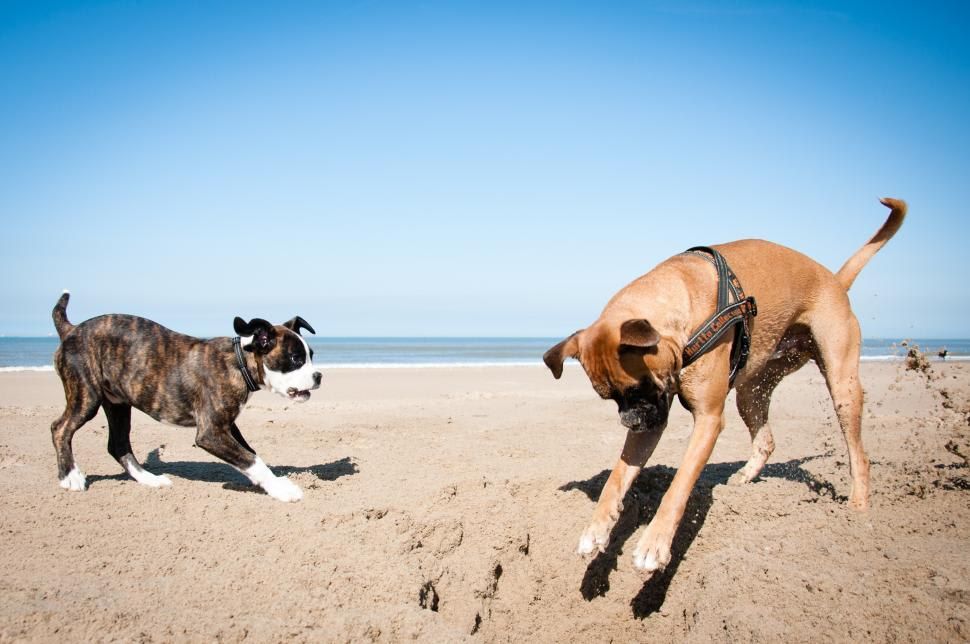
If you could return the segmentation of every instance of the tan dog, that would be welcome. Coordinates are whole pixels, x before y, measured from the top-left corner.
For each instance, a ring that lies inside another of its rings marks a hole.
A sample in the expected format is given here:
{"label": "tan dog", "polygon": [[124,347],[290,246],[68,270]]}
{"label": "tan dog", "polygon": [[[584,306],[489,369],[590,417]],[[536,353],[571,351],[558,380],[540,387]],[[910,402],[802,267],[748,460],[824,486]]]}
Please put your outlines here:
{"label": "tan dog", "polygon": [[[694,485],[707,462],[723,425],[725,399],[732,385],[729,374],[734,333],[725,333],[709,352],[685,368],[683,354],[690,335],[715,313],[718,278],[713,263],[700,254],[686,253],[668,259],[618,292],[591,326],[568,337],[545,353],[544,361],[558,380],[566,357],[578,358],[600,397],[617,401],[621,423],[629,429],[619,461],[604,487],[589,527],[582,533],[577,551],[583,555],[604,550],[628,489],[652,453],[666,425],[669,408],[675,394],[693,416],[694,427],[681,465],[634,551],[634,566],[650,573],[663,569],[671,559],[671,544]],[[869,464],[861,442],[862,389],[858,376],[861,336],[858,322],[851,309],[847,291],[868,260],[900,229],[907,207],[902,200],[882,199],[892,212],[879,231],[834,274],[808,257],[783,246],[760,240],[743,240],[712,247],[721,253],[745,290],[757,300],[757,316],[749,319],[750,355],[733,383],[737,391],[737,410],[752,436],[753,452],[743,469],[734,476],[744,483],[757,477],[775,445],[767,421],[771,394],[782,378],[814,359],[825,377],[848,448],[852,481],[850,507],[866,509],[869,489]]]}

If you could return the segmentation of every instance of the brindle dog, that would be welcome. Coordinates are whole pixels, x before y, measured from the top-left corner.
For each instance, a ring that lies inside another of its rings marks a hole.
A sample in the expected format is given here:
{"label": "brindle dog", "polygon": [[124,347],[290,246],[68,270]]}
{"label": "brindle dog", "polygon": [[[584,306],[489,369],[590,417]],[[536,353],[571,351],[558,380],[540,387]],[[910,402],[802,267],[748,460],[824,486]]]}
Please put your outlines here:
{"label": "brindle dog", "polygon": [[299,330],[315,331],[299,316],[277,327],[259,318],[247,322],[237,317],[233,323],[241,349],[237,357],[232,337],[204,340],[176,333],[148,319],[127,315],[102,315],[73,326],[65,313],[70,294],[63,293],[52,313],[61,343],[54,356],[54,366],[64,385],[66,410],[51,426],[61,488],[77,491],[86,489],[86,480],[75,461],[71,445],[73,434],[103,407],[109,427],[108,451],[137,482],[153,487],[171,486],[170,478],[145,471],[133,455],[129,438],[133,406],[162,423],[197,428],[195,444],[233,466],[280,501],[299,501],[303,495],[299,487],[284,477],[276,477],[245,440],[234,422],[253,391],[262,385],[289,399],[302,402],[310,398],[310,390],[319,388],[322,376],[312,365],[312,352]]}
{"label": "brindle dog", "polygon": [[[724,422],[724,401],[732,384],[729,377],[733,333],[725,333],[710,352],[684,368],[683,350],[692,333],[714,314],[718,281],[713,264],[698,253],[683,253],[667,260],[617,293],[608,303],[597,321],[551,348],[543,358],[557,379],[561,376],[565,358],[578,358],[598,395],[617,402],[621,424],[629,430],[619,461],[604,487],[589,527],[582,533],[577,551],[582,555],[604,550],[628,489],[652,453],[666,425],[669,409],[675,395],[693,416],[694,427],[680,468],[634,551],[634,566],[650,573],[663,569],[671,559],[670,547],[692,489],[710,455]],[[749,321],[751,345],[747,363],[736,376],[737,407],[753,441],[753,455],[735,478],[744,483],[757,477],[775,446],[767,421],[771,393],[783,378],[813,359],[824,375],[848,449],[852,485],[849,506],[865,510],[869,491],[869,464],[861,440],[862,389],[858,375],[862,334],[846,293],[863,267],[902,225],[907,206],[902,200],[882,199],[891,212],[883,227],[834,274],[797,251],[762,240],[743,240],[712,247],[721,253],[747,293],[756,298],[758,314]]]}

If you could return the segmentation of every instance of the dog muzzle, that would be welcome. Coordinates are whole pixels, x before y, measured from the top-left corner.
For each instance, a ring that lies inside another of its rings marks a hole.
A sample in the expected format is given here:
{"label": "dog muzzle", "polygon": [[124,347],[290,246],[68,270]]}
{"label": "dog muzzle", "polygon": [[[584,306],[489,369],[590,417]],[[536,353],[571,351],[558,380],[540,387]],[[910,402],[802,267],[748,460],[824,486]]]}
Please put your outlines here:
{"label": "dog muzzle", "polygon": [[643,401],[619,410],[620,423],[629,430],[635,433],[651,431],[662,431],[666,427],[669,414],[669,406],[666,397],[661,397],[656,404],[652,402]]}
{"label": "dog muzzle", "polygon": [[310,391],[320,388],[322,377],[321,372],[313,372],[313,386],[307,390],[300,390],[291,386],[286,392],[287,397],[298,402],[304,402],[309,399],[311,395]]}

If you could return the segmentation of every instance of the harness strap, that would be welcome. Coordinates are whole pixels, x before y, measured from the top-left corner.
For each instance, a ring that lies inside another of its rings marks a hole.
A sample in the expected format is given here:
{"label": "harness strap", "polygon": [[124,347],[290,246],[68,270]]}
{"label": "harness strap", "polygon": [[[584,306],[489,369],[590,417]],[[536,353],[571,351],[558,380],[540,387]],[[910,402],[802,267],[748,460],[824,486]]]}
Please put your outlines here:
{"label": "harness strap", "polygon": [[259,390],[259,386],[255,382],[247,367],[241,346],[241,341],[240,337],[234,337],[232,342],[237,360],[237,365],[250,392],[255,392]]}
{"label": "harness strap", "polygon": [[754,296],[746,297],[740,282],[720,253],[709,247],[698,246],[690,248],[685,252],[702,256],[713,264],[718,275],[717,307],[715,312],[689,339],[683,352],[683,367],[687,367],[711,349],[730,328],[734,327],[735,335],[731,351],[730,368],[730,381],[732,385],[738,373],[746,364],[750,348],[750,331],[747,318],[757,316],[757,308]]}

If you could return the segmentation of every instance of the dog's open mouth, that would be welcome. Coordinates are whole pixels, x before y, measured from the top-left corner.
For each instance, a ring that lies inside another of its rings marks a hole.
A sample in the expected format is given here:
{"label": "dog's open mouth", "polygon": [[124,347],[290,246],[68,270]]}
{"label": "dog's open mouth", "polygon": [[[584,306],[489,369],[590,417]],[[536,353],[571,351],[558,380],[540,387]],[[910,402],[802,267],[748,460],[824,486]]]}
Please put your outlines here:
{"label": "dog's open mouth", "polygon": [[309,390],[299,390],[292,387],[287,390],[287,394],[289,398],[298,401],[303,402],[309,399],[311,394]]}

